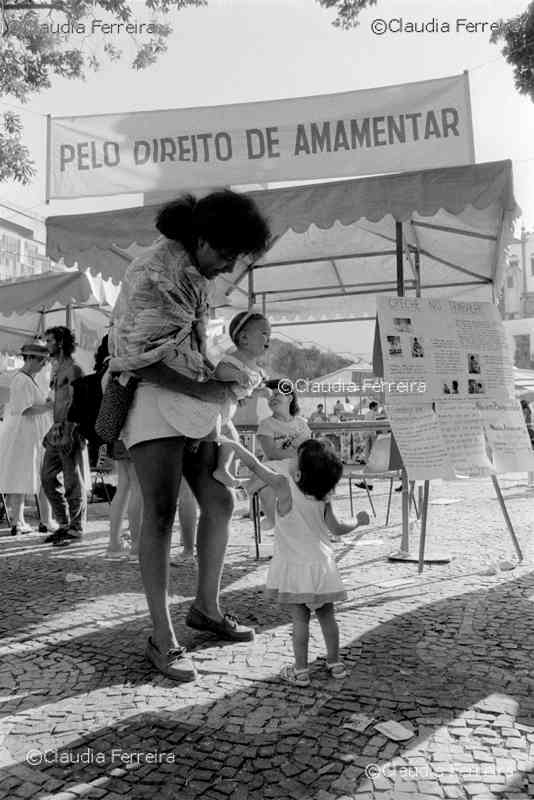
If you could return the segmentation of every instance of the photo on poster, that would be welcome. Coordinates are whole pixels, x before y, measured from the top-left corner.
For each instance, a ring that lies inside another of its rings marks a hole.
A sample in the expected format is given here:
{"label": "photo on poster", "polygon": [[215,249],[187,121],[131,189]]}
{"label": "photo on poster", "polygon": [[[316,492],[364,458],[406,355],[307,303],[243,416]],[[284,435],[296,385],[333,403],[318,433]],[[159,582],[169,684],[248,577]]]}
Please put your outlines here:
{"label": "photo on poster", "polygon": [[423,340],[419,337],[411,337],[411,354],[412,358],[420,358],[424,357],[424,351]]}
{"label": "photo on poster", "polygon": [[480,374],[481,371],[480,366],[480,358],[479,354],[469,353],[467,357],[468,367],[468,374]]}
{"label": "photo on poster", "polygon": [[454,378],[447,378],[442,385],[442,395],[460,395],[460,383],[458,379]]}
{"label": "photo on poster", "polygon": [[402,356],[401,336],[391,336],[387,336],[388,352],[390,356]]}
{"label": "photo on poster", "polygon": [[394,327],[401,332],[408,332],[406,333],[412,332],[412,322],[411,318],[402,318],[394,317],[393,320]]}
{"label": "photo on poster", "polygon": [[474,379],[468,379],[468,394],[485,394],[485,387],[483,383]]}

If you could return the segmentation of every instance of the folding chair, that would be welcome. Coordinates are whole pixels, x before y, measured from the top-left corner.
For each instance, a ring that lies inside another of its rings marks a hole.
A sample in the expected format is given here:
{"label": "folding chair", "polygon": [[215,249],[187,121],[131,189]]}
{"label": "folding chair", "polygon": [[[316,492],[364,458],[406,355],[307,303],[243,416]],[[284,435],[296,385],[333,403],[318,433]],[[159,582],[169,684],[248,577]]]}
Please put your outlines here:
{"label": "folding chair", "polygon": [[362,469],[356,469],[351,466],[346,466],[344,472],[349,481],[349,491],[351,515],[354,516],[353,487],[352,483],[357,481],[363,483],[373,515],[376,519],[376,511],[369,488],[368,481],[389,480],[388,502],[386,516],[386,528],[389,524],[393,486],[394,481],[401,479],[401,470],[389,470],[391,442],[391,434],[384,434],[377,437],[373,444],[367,463]]}
{"label": "folding chair", "polygon": [[260,503],[259,492],[254,492],[251,497],[251,511],[253,520],[254,530],[255,552],[255,559],[260,560],[260,551],[259,547],[261,543],[261,526]]}
{"label": "folding chair", "polygon": [[108,503],[111,504],[112,499],[109,494],[104,476],[111,474],[113,471],[113,460],[107,456],[107,444],[102,444],[99,449],[97,461],[95,467],[90,469],[93,475],[90,502],[94,502],[95,489],[99,483],[102,485],[104,494]]}

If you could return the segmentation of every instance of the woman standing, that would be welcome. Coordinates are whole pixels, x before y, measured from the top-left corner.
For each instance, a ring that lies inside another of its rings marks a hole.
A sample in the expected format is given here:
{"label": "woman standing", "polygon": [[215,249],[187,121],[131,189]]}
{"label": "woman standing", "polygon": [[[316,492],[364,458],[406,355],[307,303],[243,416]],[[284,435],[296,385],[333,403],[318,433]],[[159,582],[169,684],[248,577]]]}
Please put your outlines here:
{"label": "woman standing", "polygon": [[260,255],[268,245],[269,227],[250,198],[224,190],[197,200],[189,194],[163,207],[155,224],[162,236],[149,251],[133,261],[126,271],[114,314],[110,336],[112,355],[110,371],[134,371],[141,380],[120,437],[131,453],[143,497],[143,518],[140,547],[141,574],[154,629],[146,647],[146,656],[159,671],[176,680],[189,681],[197,677],[194,665],[177,641],[168,605],[169,551],[182,472],[201,507],[197,535],[198,576],[196,596],[185,620],[189,627],[235,641],[250,641],[255,633],[219,608],[219,591],[233,505],[232,492],[212,477],[217,461],[216,440],[206,440],[229,393],[224,384],[212,379],[205,351],[209,283],[219,274],[232,272],[239,257]]}
{"label": "woman standing", "polygon": [[[38,495],[40,510],[43,514],[49,507],[41,487],[40,474],[44,451],[42,441],[52,423],[51,404],[34,378],[46,364],[48,353],[46,345],[36,342],[31,344],[24,345],[21,349],[24,365],[14,378],[10,390],[10,400],[5,410],[4,422],[0,432],[0,491],[10,495],[11,534],[28,533],[31,529],[24,521],[24,495]],[[42,520],[41,525],[48,525],[50,520]]]}

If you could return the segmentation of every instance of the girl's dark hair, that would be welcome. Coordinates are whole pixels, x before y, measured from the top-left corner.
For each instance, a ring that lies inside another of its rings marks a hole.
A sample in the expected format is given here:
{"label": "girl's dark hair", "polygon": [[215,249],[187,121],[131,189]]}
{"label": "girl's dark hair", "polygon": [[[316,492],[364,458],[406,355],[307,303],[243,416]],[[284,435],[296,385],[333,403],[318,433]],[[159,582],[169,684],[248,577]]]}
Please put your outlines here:
{"label": "girl's dark hair", "polygon": [[232,256],[246,255],[259,256],[267,247],[270,235],[269,227],[253,200],[244,194],[238,194],[229,190],[213,192],[198,201],[192,194],[186,194],[164,206],[159,212],[156,219],[156,227],[160,233],[172,240],[180,242],[190,254],[194,254],[199,239],[205,240],[213,249]]}
{"label": "girl's dark hair", "polygon": [[[255,312],[251,313],[247,311],[244,311],[239,313],[231,320],[228,331],[229,336],[233,343],[238,346],[240,335],[245,331],[250,323],[256,321],[267,321],[267,318],[261,312]],[[237,332],[234,338],[234,333],[237,328]],[[248,319],[243,323],[246,317]]]}
{"label": "girl's dark hair", "polygon": [[45,336],[51,335],[55,338],[56,343],[61,349],[64,356],[70,357],[74,351],[76,347],[75,335],[70,329],[64,326],[56,326],[45,330]]}
{"label": "girl's dark hair", "polygon": [[313,496],[318,500],[323,500],[335,487],[341,479],[343,470],[342,462],[331,445],[321,440],[309,439],[300,444],[297,452],[300,477],[297,483],[298,487],[304,494]]}
{"label": "girl's dark hair", "polygon": [[107,360],[110,354],[109,355],[108,333],[102,339],[95,353],[94,362],[94,372],[98,374],[105,372],[107,365]]}
{"label": "girl's dark hair", "polygon": [[[287,395],[291,395],[291,399],[289,407],[289,412],[292,417],[296,416],[300,413],[300,408],[297,397],[297,393],[292,383],[289,379],[279,378],[266,381],[265,385],[270,389],[274,391],[278,391],[283,394]],[[281,390],[280,386],[284,387],[283,391]]]}

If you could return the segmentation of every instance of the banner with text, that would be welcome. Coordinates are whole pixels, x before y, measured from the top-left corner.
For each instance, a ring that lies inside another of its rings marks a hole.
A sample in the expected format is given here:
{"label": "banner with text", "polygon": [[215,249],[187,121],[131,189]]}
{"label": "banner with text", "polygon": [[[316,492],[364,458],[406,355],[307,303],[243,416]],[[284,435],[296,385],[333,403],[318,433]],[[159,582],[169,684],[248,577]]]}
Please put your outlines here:
{"label": "banner with text", "polygon": [[80,197],[245,184],[367,175],[474,163],[473,135],[467,74],[440,79],[331,95],[213,107],[52,118],[49,125],[47,199]]}

